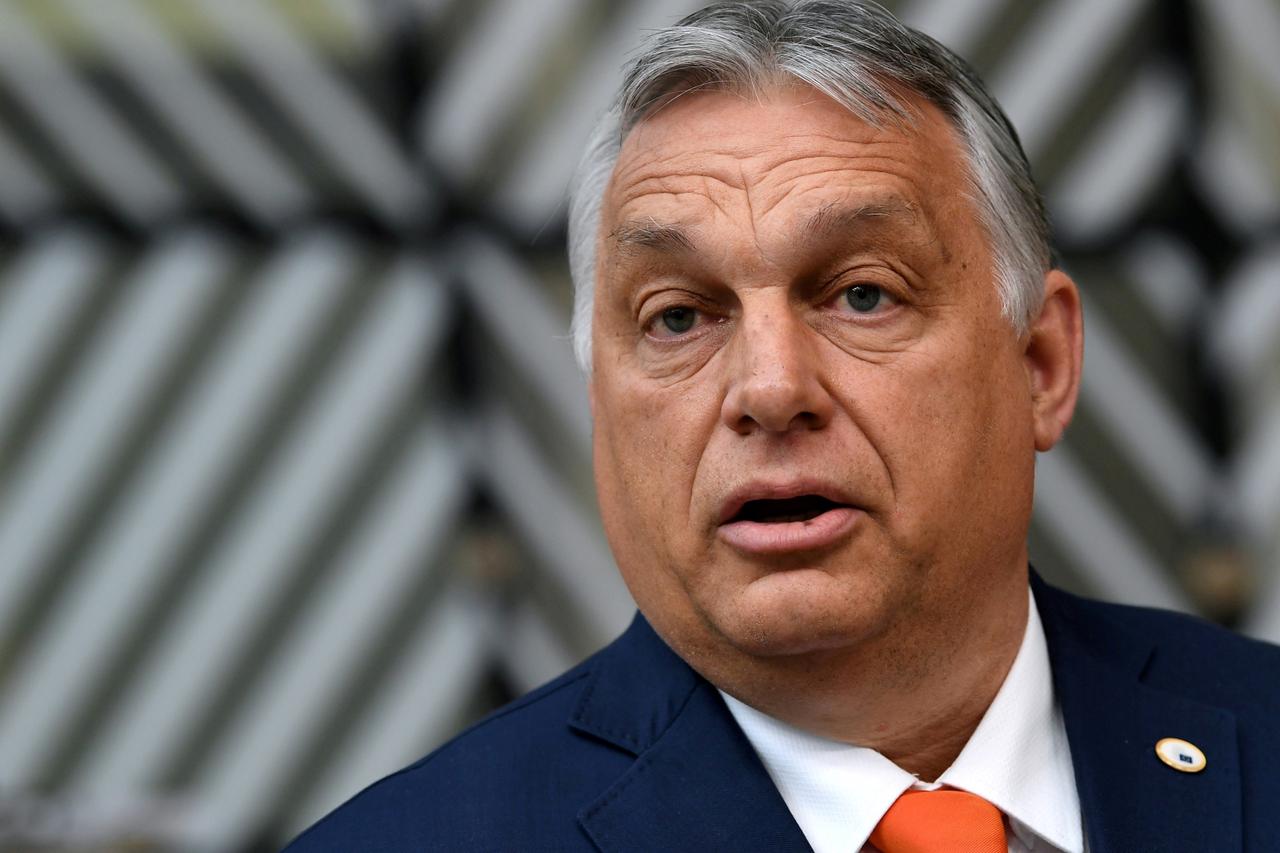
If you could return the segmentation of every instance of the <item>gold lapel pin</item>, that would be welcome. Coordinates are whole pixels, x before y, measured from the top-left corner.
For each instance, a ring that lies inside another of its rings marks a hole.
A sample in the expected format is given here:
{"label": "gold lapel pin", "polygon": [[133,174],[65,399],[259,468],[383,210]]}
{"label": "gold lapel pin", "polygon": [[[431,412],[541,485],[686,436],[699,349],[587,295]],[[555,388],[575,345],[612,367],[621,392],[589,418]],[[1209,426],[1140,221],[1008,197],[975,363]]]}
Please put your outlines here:
{"label": "gold lapel pin", "polygon": [[1178,771],[1188,773],[1197,773],[1204,770],[1207,762],[1205,754],[1195,745],[1185,740],[1178,738],[1162,738],[1155,746],[1155,753],[1164,764]]}

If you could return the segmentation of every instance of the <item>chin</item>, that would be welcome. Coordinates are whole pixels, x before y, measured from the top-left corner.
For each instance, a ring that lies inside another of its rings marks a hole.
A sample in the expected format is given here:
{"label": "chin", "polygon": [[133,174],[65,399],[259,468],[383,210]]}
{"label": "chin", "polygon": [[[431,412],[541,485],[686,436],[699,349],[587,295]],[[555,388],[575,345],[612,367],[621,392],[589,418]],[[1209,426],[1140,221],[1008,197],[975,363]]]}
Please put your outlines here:
{"label": "chin", "polygon": [[751,656],[770,658],[810,654],[851,648],[881,633],[893,619],[884,590],[858,590],[817,568],[769,574],[750,583],[729,601],[709,602],[709,606],[701,609],[708,624],[738,651]]}

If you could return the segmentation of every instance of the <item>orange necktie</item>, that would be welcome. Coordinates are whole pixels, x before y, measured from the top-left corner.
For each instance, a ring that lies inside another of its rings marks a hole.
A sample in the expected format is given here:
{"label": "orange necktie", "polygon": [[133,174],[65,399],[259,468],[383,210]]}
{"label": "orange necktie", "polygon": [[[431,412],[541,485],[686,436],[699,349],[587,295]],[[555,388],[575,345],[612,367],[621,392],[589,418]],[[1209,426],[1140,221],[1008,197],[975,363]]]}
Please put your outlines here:
{"label": "orange necktie", "polygon": [[994,805],[975,795],[959,790],[909,791],[901,795],[884,815],[869,839],[882,853],[1007,853],[1007,844],[1002,814]]}

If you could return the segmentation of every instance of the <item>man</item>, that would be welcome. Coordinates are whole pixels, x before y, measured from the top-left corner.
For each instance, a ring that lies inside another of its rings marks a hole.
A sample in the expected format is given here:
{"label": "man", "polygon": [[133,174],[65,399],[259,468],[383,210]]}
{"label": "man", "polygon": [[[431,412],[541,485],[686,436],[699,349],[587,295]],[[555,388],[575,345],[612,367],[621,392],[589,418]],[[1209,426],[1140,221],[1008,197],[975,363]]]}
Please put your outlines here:
{"label": "man", "polygon": [[1083,351],[1077,286],[1052,264],[1046,219],[1014,131],[971,71],[950,52],[870,4],[760,1],[717,4],[650,38],[587,153],[570,215],[577,351],[590,376],[597,488],[608,541],[642,614],[621,639],[571,672],[494,715],[412,767],[371,787],[299,838],[295,850],[972,850],[1103,851],[1280,849],[1279,651],[1181,616],[1083,601],[1049,587],[1029,572],[1026,543],[1036,454],[1058,442],[1075,406]]}

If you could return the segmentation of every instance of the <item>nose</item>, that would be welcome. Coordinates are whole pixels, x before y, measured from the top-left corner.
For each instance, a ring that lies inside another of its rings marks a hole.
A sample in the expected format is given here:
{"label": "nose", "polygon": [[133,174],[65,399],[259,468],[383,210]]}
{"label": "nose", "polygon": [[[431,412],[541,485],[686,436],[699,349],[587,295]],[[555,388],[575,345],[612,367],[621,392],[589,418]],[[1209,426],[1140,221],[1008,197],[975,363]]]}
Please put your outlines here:
{"label": "nose", "polygon": [[775,302],[769,306],[745,307],[729,353],[732,375],[722,406],[722,422],[744,436],[755,432],[780,433],[803,429],[822,429],[830,420],[835,403],[821,380],[822,367],[813,332],[791,307]]}

